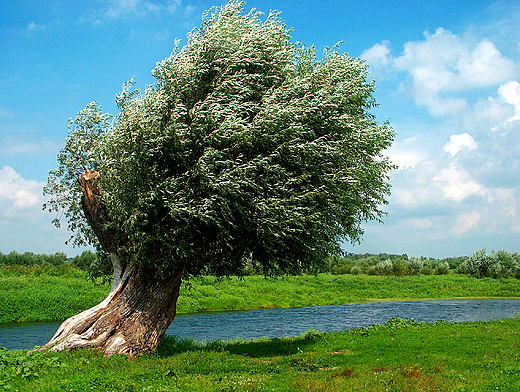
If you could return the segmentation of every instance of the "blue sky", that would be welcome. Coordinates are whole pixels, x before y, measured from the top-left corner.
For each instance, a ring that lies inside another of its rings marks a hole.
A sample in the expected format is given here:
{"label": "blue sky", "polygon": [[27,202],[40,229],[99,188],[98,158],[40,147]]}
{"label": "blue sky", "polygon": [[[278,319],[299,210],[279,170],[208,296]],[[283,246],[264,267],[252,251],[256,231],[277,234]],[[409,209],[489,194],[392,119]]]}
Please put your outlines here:
{"label": "blue sky", "polygon": [[[362,245],[344,247],[356,253],[404,253],[438,258],[470,254],[483,247],[520,252],[520,45],[520,4],[512,1],[379,1],[251,0],[244,6],[266,12],[276,8],[293,32],[292,40],[316,45],[319,50],[343,40],[341,49],[352,56],[366,59],[378,87],[375,95],[380,107],[374,111],[379,121],[389,119],[397,134],[395,142],[387,154],[400,167],[391,175],[392,192],[383,225],[373,222],[364,225],[366,231]],[[44,200],[41,190],[49,171],[56,166],[56,155],[67,135],[67,121],[94,99],[105,111],[116,115],[115,96],[125,82],[135,76],[138,88],[154,83],[150,72],[158,62],[170,55],[176,38],[186,44],[186,33],[200,24],[203,11],[221,3],[204,0],[15,1],[0,0],[0,253],[17,252],[53,253],[63,251],[72,256],[83,250],[63,245],[70,233],[53,227],[50,222],[54,216],[40,209]]]}

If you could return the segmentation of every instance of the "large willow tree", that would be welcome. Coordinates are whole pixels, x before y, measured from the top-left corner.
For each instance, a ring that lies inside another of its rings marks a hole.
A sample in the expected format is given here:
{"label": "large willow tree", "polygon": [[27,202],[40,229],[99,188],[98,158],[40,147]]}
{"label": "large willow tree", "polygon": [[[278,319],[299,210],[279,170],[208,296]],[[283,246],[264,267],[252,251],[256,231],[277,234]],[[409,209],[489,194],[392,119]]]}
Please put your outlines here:
{"label": "large willow tree", "polygon": [[76,244],[90,243],[99,247],[111,262],[115,279],[110,293],[102,303],[65,321],[47,346],[59,350],[85,346],[99,348],[109,355],[119,353],[131,355],[152,351],[175,316],[176,304],[182,280],[207,272],[222,276],[239,273],[246,262],[253,262],[268,274],[275,272],[297,273],[315,265],[331,254],[340,252],[339,243],[345,240],[358,241],[362,234],[361,222],[383,217],[381,209],[389,192],[388,176],[392,166],[382,154],[392,143],[394,133],[387,123],[378,124],[370,111],[375,106],[373,82],[367,82],[367,64],[331,49],[318,61],[314,48],[292,44],[285,23],[274,13],[263,19],[257,12],[244,13],[242,2],[233,1],[204,15],[201,27],[189,35],[188,44],[155,67],[155,84],[143,92],[133,91],[129,82],[117,97],[119,112],[113,121],[92,102],[71,121],[65,148],[58,155],[59,167],[50,173],[45,192],[52,197],[45,208],[64,213]]}

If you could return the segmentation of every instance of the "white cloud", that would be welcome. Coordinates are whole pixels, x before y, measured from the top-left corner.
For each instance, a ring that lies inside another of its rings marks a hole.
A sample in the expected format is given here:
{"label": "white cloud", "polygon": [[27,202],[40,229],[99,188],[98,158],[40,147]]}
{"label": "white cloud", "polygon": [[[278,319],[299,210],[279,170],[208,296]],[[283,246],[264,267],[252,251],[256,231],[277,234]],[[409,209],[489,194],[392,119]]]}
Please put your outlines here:
{"label": "white cloud", "polygon": [[483,130],[486,131],[495,131],[510,127],[512,122],[520,120],[520,84],[515,80],[500,85],[495,96],[490,96],[485,99],[481,99],[476,102],[472,111],[465,114],[464,121],[465,128],[475,131]]}
{"label": "white cloud", "polygon": [[516,81],[512,81],[501,85],[498,89],[498,94],[506,103],[514,106],[514,116],[510,117],[508,121],[520,120],[520,84]]}
{"label": "white cloud", "polygon": [[461,235],[467,232],[478,225],[478,224],[481,219],[481,215],[478,211],[474,211],[469,213],[459,215],[456,220],[455,226],[452,231],[457,235]]}
{"label": "white cloud", "polygon": [[512,79],[517,75],[518,67],[513,61],[502,56],[493,43],[485,39],[482,40],[475,45],[472,40],[460,37],[439,27],[433,35],[425,32],[425,41],[409,42],[405,44],[403,54],[395,59],[395,66],[399,69],[408,71],[414,79],[415,87],[435,92],[457,91],[494,86]]}
{"label": "white cloud", "polygon": [[472,89],[478,87],[483,87],[494,86],[517,77],[518,68],[512,60],[504,58],[492,42],[485,39],[477,44],[475,48],[466,47],[457,60],[457,63],[453,70],[456,74],[460,75],[460,89]]}
{"label": "white cloud", "polygon": [[376,68],[380,66],[386,66],[390,64],[393,59],[391,56],[391,49],[389,41],[382,41],[379,45],[379,43],[364,51],[362,53],[360,57],[366,60],[371,67]]}
{"label": "white cloud", "polygon": [[[516,17],[506,18],[511,22],[505,34],[503,21],[493,16],[490,27],[472,26],[460,35],[441,28],[425,34],[423,39],[406,43],[400,53],[393,43],[383,41],[363,52],[361,57],[366,59],[372,71],[386,80],[382,87],[389,85],[388,96],[382,95],[382,107],[395,104],[397,112],[387,114],[395,119],[396,141],[386,154],[401,168],[391,173],[392,194],[386,207],[385,229],[369,228],[375,232],[374,236],[367,231],[367,238],[372,236],[375,244],[384,243],[384,247],[363,250],[427,253],[468,254],[485,245],[517,252],[520,227],[520,54],[516,45],[520,38],[518,26],[520,8],[516,8]],[[417,106],[423,107],[430,115],[413,107],[400,113],[400,108],[411,105],[404,102],[398,107],[399,95],[411,97]],[[411,135],[415,138],[402,139]]]}
{"label": "white cloud", "polygon": [[388,155],[392,163],[398,166],[398,170],[409,170],[415,168],[419,162],[423,161],[425,157],[425,154],[420,152],[414,151],[409,152],[403,151],[397,151],[390,149],[388,151]]}
{"label": "white cloud", "polygon": [[386,154],[390,159],[392,163],[398,166],[398,170],[410,170],[415,168],[419,163],[424,161],[428,158],[428,154],[422,149],[417,149],[418,140],[414,137],[405,139],[401,142],[394,142],[390,148],[386,150]]}
{"label": "white cloud", "polygon": [[500,97],[489,97],[486,99],[481,99],[475,104],[473,112],[466,114],[465,123],[466,128],[476,130],[482,130],[487,131],[492,129],[496,129],[499,124],[505,123],[508,119],[513,117],[515,113],[515,110],[513,106],[504,102]]}
{"label": "white cloud", "polygon": [[519,66],[509,59],[503,56],[493,43],[487,39],[477,41],[468,36],[459,36],[439,27],[434,34],[424,33],[426,39],[419,41],[413,41],[405,43],[403,53],[396,57],[390,55],[390,42],[384,41],[363,52],[362,56],[377,69],[383,66],[398,71],[402,71],[408,73],[410,86],[404,88],[410,91],[418,105],[427,107],[430,113],[437,116],[459,115],[468,109],[466,98],[457,95],[462,92],[495,86],[511,81],[518,75]]}
{"label": "white cloud", "polygon": [[4,166],[0,171],[0,200],[4,216],[11,216],[15,211],[12,210],[22,210],[29,209],[36,206],[40,206],[43,201],[42,190],[43,184],[33,180],[26,180],[11,167],[9,166]]}
{"label": "white cloud", "polygon": [[473,195],[481,195],[485,193],[482,187],[472,179],[470,174],[466,170],[458,168],[452,164],[449,168],[441,170],[439,174],[432,179],[434,180],[442,190],[445,197],[457,201],[461,201]]}
{"label": "white cloud", "polygon": [[75,249],[70,246],[66,246],[65,242],[72,234],[64,227],[57,230],[51,222],[56,213],[50,214],[41,208],[44,201],[42,190],[44,184],[33,180],[26,180],[10,166],[4,166],[0,171],[0,252],[5,253],[15,250],[19,252],[32,251],[30,252],[52,254],[58,251],[63,251],[73,256],[85,249]]}
{"label": "white cloud", "polygon": [[474,140],[472,136],[467,133],[455,135],[450,136],[450,140],[443,148],[443,150],[449,153],[452,157],[456,155],[460,150],[465,149],[469,151],[476,149],[478,146],[477,142]]}

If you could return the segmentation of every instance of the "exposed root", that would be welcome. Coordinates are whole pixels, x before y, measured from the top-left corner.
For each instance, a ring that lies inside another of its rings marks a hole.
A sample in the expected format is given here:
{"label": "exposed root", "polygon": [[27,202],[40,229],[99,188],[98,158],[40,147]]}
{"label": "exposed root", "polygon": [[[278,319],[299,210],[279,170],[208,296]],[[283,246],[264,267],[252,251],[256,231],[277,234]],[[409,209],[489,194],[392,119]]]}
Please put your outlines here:
{"label": "exposed root", "polygon": [[152,351],[163,336],[175,316],[175,309],[181,283],[181,273],[177,273],[171,279],[159,280],[129,266],[125,272],[118,286],[112,290],[105,300],[96,306],[66,320],[60,327],[54,336],[41,350],[61,351],[85,347],[98,349],[104,352],[106,356],[117,354],[125,354],[131,356]]}

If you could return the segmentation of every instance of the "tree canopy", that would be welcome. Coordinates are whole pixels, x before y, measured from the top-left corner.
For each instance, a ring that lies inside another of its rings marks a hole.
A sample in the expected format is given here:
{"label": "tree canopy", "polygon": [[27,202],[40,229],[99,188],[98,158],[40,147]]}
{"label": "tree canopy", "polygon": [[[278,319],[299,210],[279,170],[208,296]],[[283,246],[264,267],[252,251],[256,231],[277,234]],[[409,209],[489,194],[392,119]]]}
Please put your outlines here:
{"label": "tree canopy", "polygon": [[50,173],[44,192],[52,197],[45,207],[52,211],[64,211],[75,244],[101,244],[81,209],[81,185],[77,180],[84,171],[93,170],[100,175],[95,178],[108,218],[104,224],[114,236],[118,257],[125,263],[155,271],[161,277],[181,271],[187,276],[210,272],[220,276],[239,273],[247,259],[262,266],[266,275],[277,271],[300,272],[332,254],[339,254],[341,241],[359,241],[363,233],[361,222],[383,218],[382,206],[390,192],[389,174],[393,167],[383,152],[393,141],[394,133],[387,121],[379,125],[371,111],[376,105],[374,97],[375,83],[368,80],[367,63],[340,52],[338,48],[327,49],[322,58],[318,58],[315,47],[292,43],[289,29],[276,12],[265,16],[255,11],[244,13],[244,3],[232,0],[228,4],[206,12],[201,27],[189,33],[187,44],[179,49],[177,42],[174,52],[154,69],[155,84],[142,91],[133,90],[133,80],[126,84],[117,98],[119,113],[112,119],[93,101],[70,122],[66,146],[58,155],[58,167]]}

